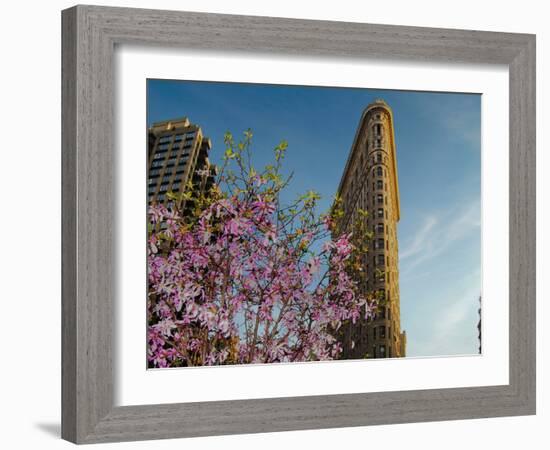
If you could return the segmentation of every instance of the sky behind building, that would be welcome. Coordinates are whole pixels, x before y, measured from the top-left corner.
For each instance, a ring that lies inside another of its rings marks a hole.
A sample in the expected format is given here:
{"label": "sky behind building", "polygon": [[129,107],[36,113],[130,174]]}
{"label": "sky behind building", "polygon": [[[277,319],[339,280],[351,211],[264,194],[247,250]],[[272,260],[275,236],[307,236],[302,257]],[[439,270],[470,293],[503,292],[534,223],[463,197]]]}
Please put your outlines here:
{"label": "sky behind building", "polygon": [[368,104],[381,97],[393,109],[401,208],[401,219],[398,225],[401,318],[401,328],[407,332],[407,356],[434,356],[478,353],[478,298],[481,292],[481,230],[480,225],[481,165],[481,97],[476,94],[437,93],[389,90],[154,80],[147,82],[147,124],[184,116],[202,127],[204,134],[212,139],[211,161],[219,164],[225,148],[222,136],[230,130],[237,140],[248,127],[253,131],[253,155],[255,166],[262,167],[273,160],[273,148],[283,139],[289,143],[285,167],[295,175],[285,197],[288,202],[311,188],[321,193],[320,212],[328,210],[338,187],[362,112]]}

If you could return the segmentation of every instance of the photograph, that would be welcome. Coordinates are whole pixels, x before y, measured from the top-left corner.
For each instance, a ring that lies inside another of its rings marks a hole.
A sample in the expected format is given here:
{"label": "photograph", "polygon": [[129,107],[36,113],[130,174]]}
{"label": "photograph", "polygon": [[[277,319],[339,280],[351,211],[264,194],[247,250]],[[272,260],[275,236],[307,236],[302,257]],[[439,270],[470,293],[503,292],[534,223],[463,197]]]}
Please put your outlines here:
{"label": "photograph", "polygon": [[481,95],[473,93],[422,92],[378,89],[147,79],[147,272],[147,368],[155,368],[468,355],[481,354]]}
{"label": "photograph", "polygon": [[[3,282],[5,363],[2,377],[3,449],[67,450],[71,445],[90,445],[99,450],[168,450],[187,445],[204,450],[334,449],[343,446],[413,450],[538,449],[549,439],[550,389],[544,389],[544,368],[550,367],[550,334],[544,331],[550,308],[540,308],[548,294],[548,205],[550,157],[544,157],[550,54],[550,30],[544,2],[510,3],[469,1],[447,6],[433,0],[380,3],[357,2],[235,1],[207,0],[203,2],[105,0],[97,4],[29,0],[3,4],[2,101],[5,133]],[[26,136],[23,149],[12,148],[9,138],[15,131]]]}

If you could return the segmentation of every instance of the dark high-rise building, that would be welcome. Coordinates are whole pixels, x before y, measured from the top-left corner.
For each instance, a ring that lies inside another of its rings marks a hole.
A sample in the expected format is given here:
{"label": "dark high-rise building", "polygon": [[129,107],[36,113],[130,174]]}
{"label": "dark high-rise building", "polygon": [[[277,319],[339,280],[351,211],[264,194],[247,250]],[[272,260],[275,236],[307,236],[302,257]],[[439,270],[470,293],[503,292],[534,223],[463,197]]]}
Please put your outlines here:
{"label": "dark high-rise building", "polygon": [[171,201],[167,196],[168,192],[178,193],[184,191],[189,182],[193,182],[193,189],[207,190],[212,186],[215,176],[215,167],[210,164],[208,157],[211,146],[211,142],[209,138],[204,137],[201,128],[197,125],[191,124],[187,117],[155,123],[148,129],[148,170],[147,174],[148,184],[147,191],[149,204],[154,203],[160,203],[168,205]]}
{"label": "dark high-rise building", "polygon": [[480,306],[478,310],[479,320],[477,325],[478,333],[478,343],[479,341],[478,353],[481,354],[482,352],[482,311],[481,306],[482,298],[480,295],[479,300]]}
{"label": "dark high-rise building", "polygon": [[[373,232],[368,253],[363,259],[361,274],[357,281],[363,292],[376,292],[379,298],[378,312],[374,318],[369,320],[359,319],[355,324],[347,323],[341,331],[342,357],[346,359],[402,357],[406,354],[406,334],[400,329],[400,307],[397,224],[400,218],[400,205],[393,117],[392,109],[382,100],[377,100],[365,109],[362,115],[338,190],[344,214],[339,229],[339,233],[351,231],[353,224],[358,220],[367,220],[367,229]],[[361,217],[360,210],[367,211],[367,218]]]}

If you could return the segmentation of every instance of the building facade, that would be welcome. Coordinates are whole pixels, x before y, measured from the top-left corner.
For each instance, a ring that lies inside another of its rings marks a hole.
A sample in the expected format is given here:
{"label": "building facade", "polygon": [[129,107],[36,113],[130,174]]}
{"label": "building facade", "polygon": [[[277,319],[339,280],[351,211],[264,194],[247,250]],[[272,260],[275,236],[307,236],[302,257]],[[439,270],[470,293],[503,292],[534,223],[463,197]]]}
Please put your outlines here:
{"label": "building facade", "polygon": [[[368,251],[362,259],[362,270],[357,281],[363,293],[376,292],[379,299],[379,305],[375,317],[368,320],[362,319],[353,324],[348,322],[340,331],[340,338],[343,349],[342,358],[347,359],[403,357],[406,353],[406,333],[401,331],[400,318],[397,223],[400,218],[400,205],[393,117],[391,108],[382,100],[377,100],[365,109],[362,115],[341,181],[338,192],[344,214],[337,233],[350,232],[356,220],[366,220],[367,229],[372,232],[372,238],[369,242]],[[359,213],[360,209],[367,212],[366,218]]]}
{"label": "building facade", "polygon": [[[172,192],[176,194],[184,191],[189,182],[193,182],[193,189],[207,190],[212,186],[215,176],[215,167],[211,165],[208,157],[211,146],[211,140],[204,136],[200,126],[190,123],[188,118],[184,117],[155,123],[148,129],[148,151],[147,194],[149,204],[158,203],[167,205],[174,201],[168,198],[167,193]],[[180,206],[186,207],[180,201]]]}

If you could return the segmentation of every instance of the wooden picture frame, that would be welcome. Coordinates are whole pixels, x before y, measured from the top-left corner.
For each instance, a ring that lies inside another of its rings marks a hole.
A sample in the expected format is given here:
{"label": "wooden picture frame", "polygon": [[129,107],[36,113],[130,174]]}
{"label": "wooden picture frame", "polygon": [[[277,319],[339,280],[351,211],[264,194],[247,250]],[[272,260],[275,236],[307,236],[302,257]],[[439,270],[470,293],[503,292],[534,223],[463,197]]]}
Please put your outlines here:
{"label": "wooden picture frame", "polygon": [[[89,6],[76,6],[62,12],[62,321],[62,438],[77,443],[88,443],[280,431],[535,414],[535,35],[350,23]],[[509,66],[510,133],[509,228],[510,234],[509,325],[509,384],[496,386],[261,399],[115,407],[113,391],[113,315],[115,263],[113,259],[114,157],[114,97],[113,56],[116,44],[144,44],[171,47],[332,57],[385,58],[421,61],[502,64]]]}

